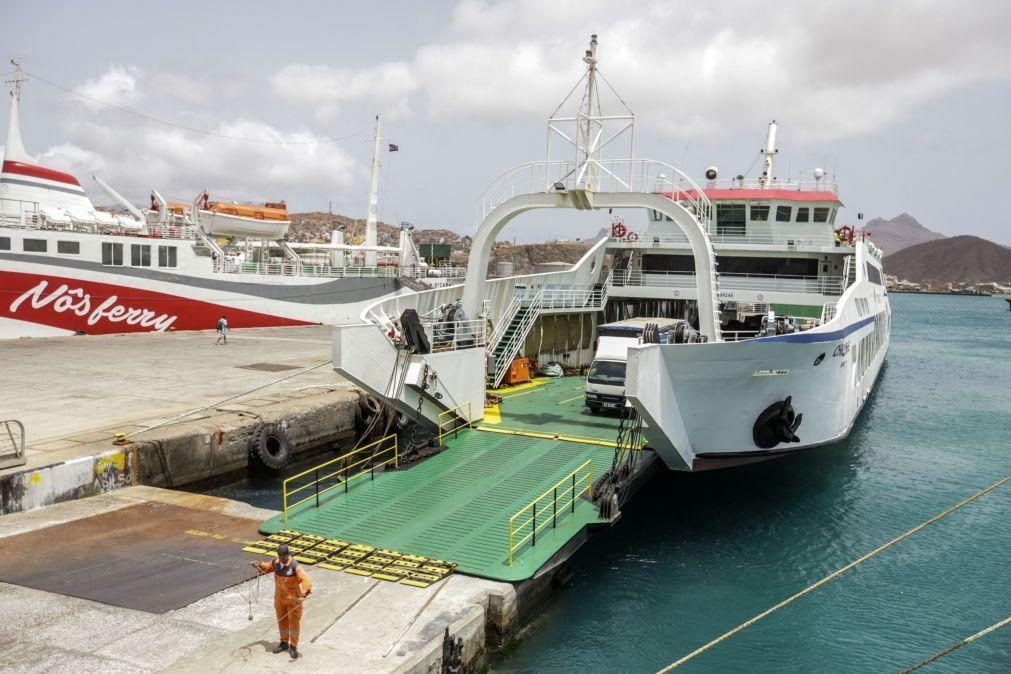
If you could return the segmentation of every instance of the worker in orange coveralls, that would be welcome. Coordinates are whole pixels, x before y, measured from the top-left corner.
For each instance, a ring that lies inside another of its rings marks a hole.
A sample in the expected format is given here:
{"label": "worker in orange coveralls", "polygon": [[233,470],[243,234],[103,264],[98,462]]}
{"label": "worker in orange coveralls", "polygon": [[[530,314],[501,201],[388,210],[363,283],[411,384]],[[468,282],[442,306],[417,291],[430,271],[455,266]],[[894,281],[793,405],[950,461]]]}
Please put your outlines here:
{"label": "worker in orange coveralls", "polygon": [[281,544],[277,549],[278,559],[262,563],[250,562],[262,574],[274,572],[275,578],[275,589],[274,604],[280,635],[280,643],[272,651],[275,655],[289,649],[290,658],[295,659],[299,656],[297,648],[304,598],[311,593],[311,582],[300,564],[292,558],[287,545]]}

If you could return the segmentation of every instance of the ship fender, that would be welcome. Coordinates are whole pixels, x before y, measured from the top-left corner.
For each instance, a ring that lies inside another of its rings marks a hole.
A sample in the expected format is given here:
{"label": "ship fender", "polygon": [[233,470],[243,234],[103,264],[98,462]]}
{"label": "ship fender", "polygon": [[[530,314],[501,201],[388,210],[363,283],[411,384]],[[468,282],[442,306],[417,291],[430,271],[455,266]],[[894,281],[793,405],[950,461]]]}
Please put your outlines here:
{"label": "ship fender", "polygon": [[286,467],[290,462],[292,454],[291,443],[283,427],[279,424],[264,424],[255,431],[252,438],[250,449],[250,454],[256,463],[270,470],[279,471]]}
{"label": "ship fender", "polygon": [[792,396],[788,396],[785,400],[777,402],[769,406],[758,416],[753,427],[753,438],[756,445],[762,449],[771,449],[782,443],[800,442],[800,438],[796,434],[796,430],[801,425],[803,414],[796,414],[792,404]]}

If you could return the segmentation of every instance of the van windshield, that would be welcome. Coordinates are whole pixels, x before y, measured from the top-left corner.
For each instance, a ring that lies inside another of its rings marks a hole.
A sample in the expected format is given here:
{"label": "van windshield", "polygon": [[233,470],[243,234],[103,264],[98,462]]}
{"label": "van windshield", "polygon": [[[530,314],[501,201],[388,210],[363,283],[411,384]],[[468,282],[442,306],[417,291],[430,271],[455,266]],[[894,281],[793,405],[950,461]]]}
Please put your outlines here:
{"label": "van windshield", "polygon": [[626,369],[626,362],[596,360],[593,362],[590,368],[587,379],[589,383],[612,385],[623,385],[625,381]]}

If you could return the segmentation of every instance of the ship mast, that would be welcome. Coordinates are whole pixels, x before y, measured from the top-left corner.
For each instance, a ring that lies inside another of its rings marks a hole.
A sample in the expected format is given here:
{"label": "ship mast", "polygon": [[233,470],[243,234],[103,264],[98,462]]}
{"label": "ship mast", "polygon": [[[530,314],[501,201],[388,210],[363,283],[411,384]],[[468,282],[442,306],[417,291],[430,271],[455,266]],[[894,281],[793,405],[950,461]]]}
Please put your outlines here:
{"label": "ship mast", "polygon": [[[369,196],[368,211],[364,244],[368,248],[377,246],[378,189],[379,177],[380,129],[380,118],[377,113],[372,159]],[[365,250],[366,266],[375,266],[377,257],[376,251]]]}
{"label": "ship mast", "polygon": [[766,146],[761,152],[764,156],[764,167],[760,182],[761,188],[768,188],[774,178],[773,173],[773,158],[778,152],[775,146],[777,126],[776,121],[769,122]]}
{"label": "ship mast", "polygon": [[20,130],[19,111],[21,84],[26,80],[22,75],[20,59],[15,58],[10,61],[15,67],[14,78],[5,82],[13,85],[11,91],[11,105],[7,138],[4,153],[4,159],[8,161],[23,162],[31,162],[30,158],[24,147]]}

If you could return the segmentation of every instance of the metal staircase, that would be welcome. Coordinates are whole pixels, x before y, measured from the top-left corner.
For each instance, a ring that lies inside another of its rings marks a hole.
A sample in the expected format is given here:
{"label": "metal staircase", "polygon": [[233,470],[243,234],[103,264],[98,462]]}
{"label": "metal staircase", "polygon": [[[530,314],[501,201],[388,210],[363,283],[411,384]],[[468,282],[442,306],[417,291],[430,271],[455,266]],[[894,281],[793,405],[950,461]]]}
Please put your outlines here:
{"label": "metal staircase", "polygon": [[527,297],[518,295],[510,304],[492,335],[488,348],[489,360],[489,369],[487,382],[492,389],[499,386],[507,371],[509,365],[520,349],[542,308],[543,290],[538,290],[534,295]]}

